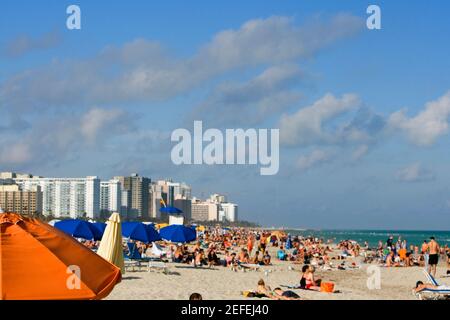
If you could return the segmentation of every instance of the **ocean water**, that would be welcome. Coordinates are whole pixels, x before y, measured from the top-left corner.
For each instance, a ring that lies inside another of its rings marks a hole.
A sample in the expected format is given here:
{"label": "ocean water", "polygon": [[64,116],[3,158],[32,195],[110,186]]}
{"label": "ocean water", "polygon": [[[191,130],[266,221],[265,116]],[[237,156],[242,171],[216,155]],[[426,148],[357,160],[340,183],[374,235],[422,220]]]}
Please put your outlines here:
{"label": "ocean water", "polygon": [[431,236],[434,236],[440,245],[443,246],[446,244],[450,246],[450,231],[418,231],[396,230],[292,230],[286,229],[284,231],[292,235],[311,236],[324,239],[325,240],[332,239],[335,243],[344,240],[354,240],[362,244],[367,241],[371,247],[376,246],[380,240],[385,243],[389,236],[393,234],[395,242],[400,235],[402,239],[406,239],[408,246],[412,244],[420,246],[425,239],[428,242]]}

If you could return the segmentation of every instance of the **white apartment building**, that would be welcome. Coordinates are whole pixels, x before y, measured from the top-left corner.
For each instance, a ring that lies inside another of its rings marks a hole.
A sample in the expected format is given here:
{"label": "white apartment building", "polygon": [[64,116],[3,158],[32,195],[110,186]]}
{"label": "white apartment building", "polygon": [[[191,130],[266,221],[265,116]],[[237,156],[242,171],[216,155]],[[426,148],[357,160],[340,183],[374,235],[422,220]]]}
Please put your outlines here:
{"label": "white apartment building", "polygon": [[219,205],[215,203],[208,201],[203,201],[198,199],[194,197],[191,203],[191,219],[195,221],[217,221],[219,217]]}
{"label": "white apartment building", "polygon": [[233,203],[220,203],[219,206],[219,220],[222,221],[234,222],[238,221],[238,205]]}
{"label": "white apartment building", "polygon": [[152,183],[149,188],[149,217],[154,218],[160,218],[161,216],[160,210],[161,206],[161,201],[163,198],[162,193],[163,195],[163,186],[159,184],[155,183]]}
{"label": "white apartment building", "polygon": [[122,203],[122,193],[120,181],[115,179],[107,181],[102,181],[100,184],[100,212],[103,214],[110,214],[114,212],[120,212]]}
{"label": "white apartment building", "polygon": [[42,210],[44,215],[52,215],[57,218],[67,217],[74,218],[85,216],[92,219],[98,218],[100,213],[100,180],[95,176],[89,176],[85,178],[54,178],[32,177],[22,177],[12,179],[24,190],[30,190],[35,186],[40,186],[42,191]]}
{"label": "white apartment building", "polygon": [[191,198],[191,193],[192,191],[190,186],[185,183],[174,182],[170,182],[169,184],[168,182],[168,186],[173,188],[173,199],[186,199],[190,200]]}
{"label": "white apartment building", "polygon": [[212,194],[209,199],[210,202],[217,203],[223,203],[227,202],[227,197],[225,195],[217,194]]}

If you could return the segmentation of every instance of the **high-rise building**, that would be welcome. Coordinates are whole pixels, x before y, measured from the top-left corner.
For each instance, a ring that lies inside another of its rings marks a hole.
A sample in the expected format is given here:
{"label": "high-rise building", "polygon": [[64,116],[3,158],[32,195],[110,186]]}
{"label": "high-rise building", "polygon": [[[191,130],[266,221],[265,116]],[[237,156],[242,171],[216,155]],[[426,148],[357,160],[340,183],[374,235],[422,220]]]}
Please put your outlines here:
{"label": "high-rise building", "polygon": [[192,218],[192,203],[191,199],[187,199],[180,196],[177,196],[174,201],[174,207],[178,208],[179,209],[183,211],[182,215],[185,219],[185,221],[190,221]]}
{"label": "high-rise building", "polygon": [[0,185],[0,209],[6,212],[15,212],[15,213],[31,215],[33,214],[42,213],[42,194],[39,186],[36,186],[29,190],[25,191],[21,190],[19,186],[15,184],[9,185]]}
{"label": "high-rise building", "polygon": [[141,177],[137,174],[132,174],[131,176],[127,177],[122,176],[114,177],[115,180],[119,180],[121,185],[121,189],[129,192],[129,204],[126,210],[128,219],[139,218],[149,217],[149,211],[148,207],[149,199],[149,188],[151,180],[145,177]]}
{"label": "high-rise building", "polygon": [[122,194],[120,181],[112,179],[108,181],[102,181],[100,184],[100,211],[101,215],[105,216],[109,215],[114,212],[121,213]]}
{"label": "high-rise building", "polygon": [[210,202],[217,203],[223,203],[227,202],[227,199],[225,195],[216,194],[212,194],[209,199]]}
{"label": "high-rise building", "polygon": [[149,212],[149,217],[154,218],[160,218],[161,216],[160,210],[161,206],[161,202],[163,198],[162,186],[156,183],[151,183],[149,190],[149,206],[148,204]]}
{"label": "high-rise building", "polygon": [[195,221],[217,221],[218,219],[219,206],[218,204],[207,201],[202,201],[198,199],[194,198],[191,201],[191,219]]}
{"label": "high-rise building", "polygon": [[234,222],[238,221],[238,208],[237,204],[231,203],[220,203],[219,206],[219,220],[222,221]]}
{"label": "high-rise building", "polygon": [[57,218],[66,217],[74,218],[83,217],[94,219],[98,218],[100,213],[100,180],[94,176],[83,178],[50,178],[32,177],[25,177],[15,178],[14,181],[25,191],[30,190],[34,187],[39,186],[42,191],[42,211],[44,215],[52,215]]}

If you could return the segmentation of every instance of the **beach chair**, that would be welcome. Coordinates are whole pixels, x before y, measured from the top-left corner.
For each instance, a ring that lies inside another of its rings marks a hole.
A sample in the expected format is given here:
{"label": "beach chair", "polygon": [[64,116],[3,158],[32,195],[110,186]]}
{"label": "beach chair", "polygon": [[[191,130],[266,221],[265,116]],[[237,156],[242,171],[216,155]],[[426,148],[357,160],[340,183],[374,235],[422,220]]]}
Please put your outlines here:
{"label": "beach chair", "polygon": [[168,274],[169,272],[168,265],[167,267],[166,263],[159,261],[148,261],[148,272],[150,272],[154,270],[157,271],[161,271],[165,274]]}
{"label": "beach chair", "polygon": [[261,266],[258,264],[240,264],[239,266],[243,268],[248,269],[255,271],[259,271]]}
{"label": "beach chair", "polygon": [[[450,288],[447,288],[443,289],[428,289],[422,290],[419,294],[418,292],[418,296],[422,301],[423,297],[424,292],[426,294],[430,294],[430,298],[436,300],[443,296],[449,296],[450,294]],[[441,286],[433,276],[425,269],[423,269],[423,272],[430,283],[436,286]]]}
{"label": "beach chair", "polygon": [[124,255],[125,268],[132,268],[133,271],[135,271],[136,266],[139,270],[142,266],[142,263],[150,261],[150,259],[146,258],[142,258],[142,257],[135,243],[129,242],[127,244],[129,251],[129,253]]}

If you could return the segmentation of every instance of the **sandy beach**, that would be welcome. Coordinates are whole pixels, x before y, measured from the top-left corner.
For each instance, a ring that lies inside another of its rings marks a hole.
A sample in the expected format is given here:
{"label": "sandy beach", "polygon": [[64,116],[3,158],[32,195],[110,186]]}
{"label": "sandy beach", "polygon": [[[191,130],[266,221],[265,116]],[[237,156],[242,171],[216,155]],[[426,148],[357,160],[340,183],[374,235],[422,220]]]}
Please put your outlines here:
{"label": "sandy beach", "polygon": [[[255,289],[258,280],[262,278],[272,288],[283,285],[299,284],[301,265],[283,261],[273,260],[273,266],[262,266],[259,271],[235,272],[223,267],[214,267],[213,269],[195,268],[183,264],[169,263],[169,274],[155,271],[148,272],[145,270],[125,273],[122,282],[115,287],[107,299],[132,300],[143,299],[147,300],[164,299],[187,299],[192,292],[202,293],[203,298],[208,300],[237,299],[247,299],[240,293],[245,290]],[[421,267],[401,267],[391,268],[381,267],[381,289],[369,290],[367,286],[367,269],[370,264],[362,264],[359,269],[336,270],[326,270],[317,269],[317,275],[325,281],[335,282],[335,289],[341,293],[326,293],[307,290],[294,289],[302,298],[310,300],[325,300],[329,299],[338,300],[371,299],[384,300],[418,300],[410,291],[418,280],[427,282]],[[441,262],[437,272],[437,280],[442,284],[450,285],[450,277],[445,277],[446,270],[445,263]],[[350,263],[356,260],[351,258],[346,261]]]}

